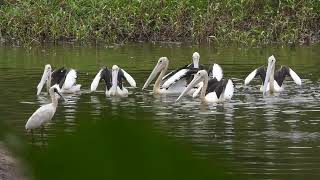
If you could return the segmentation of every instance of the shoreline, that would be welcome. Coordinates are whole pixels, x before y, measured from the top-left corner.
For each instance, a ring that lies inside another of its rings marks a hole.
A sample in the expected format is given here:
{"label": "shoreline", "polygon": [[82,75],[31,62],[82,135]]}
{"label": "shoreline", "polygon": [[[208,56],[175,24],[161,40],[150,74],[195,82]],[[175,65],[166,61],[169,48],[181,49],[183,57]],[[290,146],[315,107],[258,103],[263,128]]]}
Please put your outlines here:
{"label": "shoreline", "polygon": [[23,172],[23,166],[21,162],[13,156],[13,155],[3,143],[4,142],[0,142],[0,179],[3,180],[26,180],[28,179]]}

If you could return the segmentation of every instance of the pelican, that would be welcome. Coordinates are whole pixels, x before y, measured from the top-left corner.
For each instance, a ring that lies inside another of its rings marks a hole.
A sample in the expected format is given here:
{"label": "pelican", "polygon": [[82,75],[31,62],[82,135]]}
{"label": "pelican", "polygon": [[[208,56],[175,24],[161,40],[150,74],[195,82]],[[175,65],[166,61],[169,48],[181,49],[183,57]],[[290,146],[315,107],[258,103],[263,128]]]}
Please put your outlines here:
{"label": "pelican", "polygon": [[[210,66],[208,71],[209,81],[213,79],[216,79],[216,81],[221,81],[223,77],[223,71],[220,65],[214,63],[214,64]],[[194,92],[192,95],[193,97],[194,98],[198,96],[200,92],[202,87],[203,87],[203,82],[201,82],[200,81],[199,86]]]}
{"label": "pelican", "polygon": [[193,63],[184,66],[180,68],[169,73],[163,77],[162,76],[162,81],[164,82],[162,85],[163,88],[168,88],[174,84],[180,81],[185,81],[186,78],[192,77],[192,75],[196,73],[199,70],[204,69],[204,66],[200,64],[199,65],[200,55],[198,52],[194,52],[192,57]]}
{"label": "pelican", "polygon": [[254,70],[246,77],[245,81],[245,85],[249,84],[250,81],[254,78],[258,76],[260,76],[262,80],[263,83],[260,89],[263,93],[264,94],[267,92],[273,93],[277,93],[282,91],[284,90],[282,86],[286,76],[290,76],[297,85],[301,85],[303,83],[302,82],[299,76],[290,68],[286,66],[281,66],[275,73],[275,64],[276,60],[274,56],[273,55],[268,58],[268,66],[266,71],[264,67],[265,66],[262,66]]}
{"label": "pelican", "polygon": [[42,127],[48,122],[51,120],[55,113],[56,109],[58,105],[58,99],[55,94],[56,92],[63,100],[64,98],[59,92],[58,85],[54,85],[49,89],[49,93],[51,98],[52,103],[44,105],[37,109],[31,116],[28,120],[25,126],[26,130],[32,130],[41,126]]}
{"label": "pelican", "polygon": [[167,57],[160,57],[156,65],[146,81],[142,89],[143,90],[149,86],[149,85],[156,76],[160,73],[154,85],[153,89],[153,93],[156,94],[175,94],[180,93],[186,88],[187,82],[185,81],[178,81],[167,88],[161,86],[162,80],[168,68],[169,61]]}
{"label": "pelican", "polygon": [[124,70],[120,68],[116,65],[113,65],[111,70],[110,70],[106,67],[100,69],[100,70],[96,75],[94,79],[91,84],[91,92],[95,91],[97,89],[100,79],[104,80],[106,84],[106,93],[105,91],[106,96],[119,96],[124,97],[128,95],[128,91],[123,85],[123,80],[125,79],[132,87],[136,87],[136,83],[132,76],[130,75]]}
{"label": "pelican", "polygon": [[47,84],[48,91],[52,84],[54,85],[56,84],[60,85],[58,90],[63,93],[72,93],[80,90],[81,85],[77,84],[76,85],[77,72],[73,69],[68,70],[63,67],[56,70],[52,72],[52,69],[50,64],[46,64],[48,65],[45,65],[44,71],[41,79],[37,87],[37,95],[39,95],[45,83]]}
{"label": "pelican", "polygon": [[234,86],[232,80],[230,79],[226,80],[228,79],[217,80],[217,78],[214,78],[210,80],[207,71],[204,70],[200,70],[195,74],[193,79],[189,84],[186,89],[182,92],[176,101],[178,101],[194,87],[194,85],[199,84],[197,83],[203,82],[203,86],[200,93],[200,98],[202,102],[211,103],[217,103],[226,101],[231,99],[233,95],[234,90]]}

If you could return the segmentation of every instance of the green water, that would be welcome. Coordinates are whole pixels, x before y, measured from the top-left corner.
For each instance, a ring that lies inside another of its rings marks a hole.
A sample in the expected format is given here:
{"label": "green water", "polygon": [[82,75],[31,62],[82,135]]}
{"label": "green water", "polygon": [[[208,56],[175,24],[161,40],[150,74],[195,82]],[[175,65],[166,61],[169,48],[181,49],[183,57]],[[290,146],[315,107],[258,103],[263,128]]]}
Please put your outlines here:
{"label": "green water", "polygon": [[[255,179],[283,179],[294,178],[315,179],[320,176],[320,117],[319,72],[320,46],[300,47],[233,48],[220,48],[174,44],[132,44],[123,46],[95,47],[83,47],[74,45],[46,46],[28,49],[9,47],[0,47],[0,113],[1,121],[25,143],[37,147],[50,149],[50,144],[60,134],[76,134],[81,122],[94,122],[104,121],[124,115],[133,122],[137,122],[141,119],[152,125],[150,130],[166,136],[178,142],[183,142],[192,146],[192,156],[198,159],[210,159],[214,156],[218,156],[218,161],[228,163],[227,173],[245,175]],[[167,56],[170,61],[169,68],[174,69],[191,62],[191,57],[194,50],[201,54],[200,63],[207,66],[213,63],[217,63],[221,65],[224,71],[224,76],[232,79],[236,86],[232,102],[216,105],[202,105],[198,99],[186,97],[179,103],[174,103],[177,96],[155,96],[151,94],[152,86],[143,92],[141,88],[160,56]],[[42,138],[38,130],[34,135],[35,142],[31,143],[31,137],[24,129],[24,125],[31,114],[40,106],[49,102],[46,92],[36,97],[36,87],[41,77],[44,65],[49,63],[55,68],[63,66],[78,69],[78,83],[83,85],[80,93],[66,96],[68,102],[61,101],[52,122],[47,125]],[[244,78],[255,68],[266,63],[268,57],[273,54],[277,58],[277,64],[284,64],[289,66],[299,74],[303,83],[302,87],[296,86],[290,78],[284,84],[285,91],[277,96],[262,97],[259,78],[248,86],[243,86]],[[128,88],[130,95],[126,98],[105,98],[103,82],[96,93],[89,93],[90,84],[99,68],[104,65],[110,67],[115,63],[133,76],[137,83],[137,88]],[[136,130],[140,126],[135,125]],[[40,150],[36,148],[30,151]]]}

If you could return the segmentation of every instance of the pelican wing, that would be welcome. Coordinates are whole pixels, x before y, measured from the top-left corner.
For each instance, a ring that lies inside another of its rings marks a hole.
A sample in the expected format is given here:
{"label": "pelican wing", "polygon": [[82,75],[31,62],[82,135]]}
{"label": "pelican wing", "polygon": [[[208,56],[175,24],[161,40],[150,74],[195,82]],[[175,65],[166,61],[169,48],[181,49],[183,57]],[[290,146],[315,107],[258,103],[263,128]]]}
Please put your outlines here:
{"label": "pelican wing", "polygon": [[301,85],[302,83],[302,81],[300,77],[290,68],[289,69],[289,73],[291,77],[297,85]]}
{"label": "pelican wing", "polygon": [[227,82],[226,86],[225,87],[223,95],[224,93],[224,99],[226,100],[230,100],[232,98],[234,91],[234,87],[233,83],[231,79],[230,78]]}
{"label": "pelican wing", "polygon": [[42,125],[42,124],[51,120],[55,112],[56,108],[53,107],[52,104],[48,104],[43,106],[42,106],[35,111],[28,120],[25,126],[26,129],[33,129],[38,127]]}
{"label": "pelican wing", "polygon": [[302,82],[301,81],[300,77],[290,68],[286,66],[281,66],[281,68],[275,72],[275,73],[274,77],[277,82],[279,86],[283,86],[282,85],[284,81],[286,76],[290,76],[294,81],[296,84],[301,85]]}
{"label": "pelican wing", "polygon": [[51,76],[52,80],[51,78],[51,83],[52,85],[57,84],[61,85],[60,86],[61,88],[63,84],[67,73],[67,69],[63,67],[61,68],[60,68],[52,72]]}
{"label": "pelican wing", "polygon": [[183,69],[187,69],[188,66],[190,66],[190,65],[186,65],[182,67],[173,71],[172,71],[163,77],[162,80],[165,81],[169,79],[171,77],[178,72]]}
{"label": "pelican wing", "polygon": [[63,85],[63,89],[68,89],[72,88],[72,86],[76,84],[77,72],[73,69],[69,69],[71,70],[67,73],[64,84]]}
{"label": "pelican wing", "polygon": [[109,71],[107,67],[105,67],[101,72],[101,76],[100,76],[105,82],[107,89],[108,91],[112,86],[112,75],[110,71]]}
{"label": "pelican wing", "polygon": [[122,71],[124,76],[127,81],[132,87],[136,87],[136,83],[134,79],[133,79],[131,75],[128,74],[125,70],[121,69],[121,71]]}
{"label": "pelican wing", "polygon": [[187,76],[188,73],[189,75],[188,71],[189,73],[190,69],[182,69],[180,70],[169,78],[163,83],[162,87],[167,88],[168,88],[175,83],[180,80]]}
{"label": "pelican wing", "polygon": [[215,77],[214,79],[210,79],[208,82],[208,86],[206,92],[206,94],[211,93],[209,92],[214,92],[216,88],[219,84],[220,80],[219,82]]}
{"label": "pelican wing", "polygon": [[90,87],[91,92],[95,91],[97,88],[99,84],[101,77],[101,73],[103,70],[104,69],[100,69],[98,73],[96,75],[91,84],[91,89]]}
{"label": "pelican wing", "polygon": [[211,66],[210,67],[208,71],[209,76],[211,79],[216,78],[219,82],[223,77],[223,71],[220,65],[216,64],[214,64]]}
{"label": "pelican wing", "polygon": [[223,94],[225,90],[226,86],[228,82],[228,80],[224,80],[226,79],[219,81],[217,84],[215,89],[214,90],[214,91],[216,94],[219,99],[222,93]]}
{"label": "pelican wing", "polygon": [[246,77],[245,81],[245,85],[249,84],[256,76],[260,76],[263,82],[264,82],[266,74],[266,72],[264,68],[264,66],[262,66],[254,70]]}

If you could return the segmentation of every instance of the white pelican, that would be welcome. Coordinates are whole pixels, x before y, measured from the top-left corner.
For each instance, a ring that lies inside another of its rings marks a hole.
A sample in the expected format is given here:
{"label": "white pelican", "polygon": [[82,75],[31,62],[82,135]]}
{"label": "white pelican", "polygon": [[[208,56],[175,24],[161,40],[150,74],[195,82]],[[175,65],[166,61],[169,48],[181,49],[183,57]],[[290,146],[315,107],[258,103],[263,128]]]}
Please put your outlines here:
{"label": "white pelican", "polygon": [[52,72],[52,69],[50,64],[46,64],[48,65],[45,65],[44,71],[41,79],[37,87],[37,95],[39,95],[45,83],[47,84],[48,91],[52,84],[53,85],[58,84],[60,88],[59,87],[60,92],[65,93],[72,93],[80,90],[81,85],[77,84],[76,85],[77,72],[73,69],[68,70],[63,67],[56,70]]}
{"label": "white pelican", "polygon": [[286,66],[281,66],[275,73],[275,64],[276,60],[274,56],[273,55],[268,58],[268,66],[266,71],[263,65],[253,71],[246,77],[245,81],[245,85],[249,84],[250,81],[255,77],[260,76],[262,80],[263,83],[260,89],[264,94],[267,92],[273,93],[277,93],[283,91],[283,87],[282,86],[286,76],[290,76],[298,86],[299,85],[303,84],[299,76],[290,68]]}
{"label": "white pelican", "polygon": [[102,68],[97,74],[91,84],[91,92],[95,91],[97,89],[100,79],[104,80],[106,84],[106,93],[105,91],[106,96],[119,96],[124,97],[128,95],[128,91],[123,85],[123,80],[125,79],[132,87],[136,87],[136,83],[132,76],[128,74],[125,70],[121,69],[116,65],[113,65],[112,70],[108,70],[108,68],[106,67]]}
{"label": "white pelican", "polygon": [[142,89],[143,90],[148,87],[148,86],[156,76],[160,73],[154,85],[153,89],[153,93],[156,94],[175,94],[180,93],[185,89],[187,84],[186,80],[182,81],[178,81],[167,88],[161,86],[163,76],[164,76],[168,68],[169,61],[167,57],[162,57],[160,58],[159,58],[158,62],[149,76],[144,85]]}
{"label": "white pelican", "polygon": [[25,126],[26,130],[32,130],[41,126],[43,127],[45,124],[46,123],[50,121],[54,115],[57,107],[58,105],[58,100],[55,94],[56,93],[64,99],[62,95],[59,92],[58,85],[53,85],[49,90],[49,92],[51,99],[52,102],[48,104],[42,106],[35,111],[28,120]]}
{"label": "white pelican", "polygon": [[198,52],[194,52],[192,57],[193,63],[184,66],[180,68],[169,73],[163,77],[162,76],[162,81],[164,82],[162,85],[163,88],[168,88],[174,84],[177,83],[182,83],[178,81],[186,81],[186,78],[189,78],[199,70],[205,69],[204,68],[204,66],[200,64],[199,65],[200,56]]}
{"label": "white pelican", "polygon": [[215,103],[223,102],[231,99],[233,95],[234,90],[234,86],[232,80],[230,79],[227,80],[225,79],[218,81],[216,77],[210,80],[209,79],[207,71],[203,70],[200,70],[195,74],[193,79],[187,87],[180,95],[176,101],[178,101],[194,87],[194,85],[199,84],[197,83],[203,82],[203,87],[201,88],[200,97],[202,102]]}

